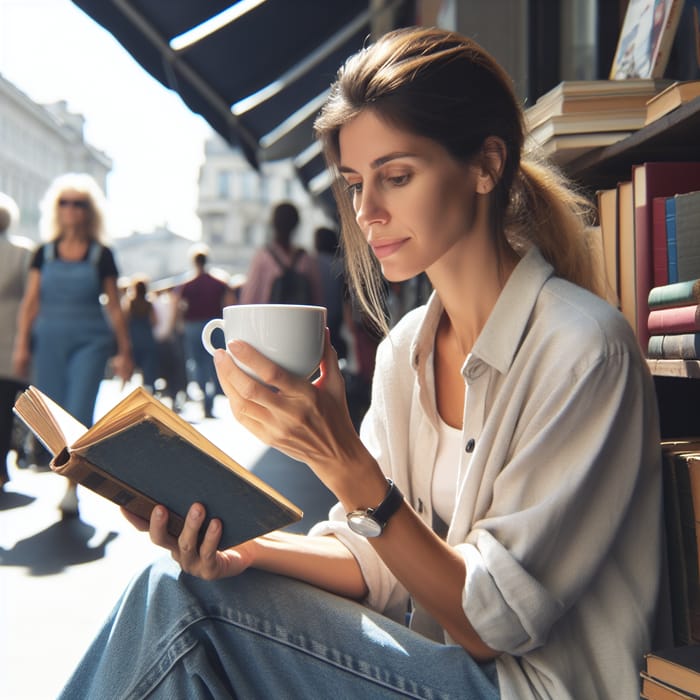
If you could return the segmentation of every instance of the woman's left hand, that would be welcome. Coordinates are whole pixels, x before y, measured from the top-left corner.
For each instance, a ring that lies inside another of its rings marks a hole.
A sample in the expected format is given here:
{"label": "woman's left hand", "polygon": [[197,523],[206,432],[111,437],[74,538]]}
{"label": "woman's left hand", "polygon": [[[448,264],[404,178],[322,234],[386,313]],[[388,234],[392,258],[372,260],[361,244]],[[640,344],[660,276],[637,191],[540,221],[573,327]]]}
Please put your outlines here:
{"label": "woman's left hand", "polygon": [[345,479],[350,478],[350,469],[338,468],[344,466],[349,467],[368,455],[352,423],[347,405],[344,381],[339,368],[336,354],[330,343],[329,333],[326,329],[324,351],[320,367],[320,376],[313,382],[293,376],[266,358],[251,346],[241,341],[234,341],[228,345],[231,354],[254,371],[264,384],[252,378],[239,368],[225,350],[217,350],[214,357],[218,377],[236,419],[253,434],[267,444],[278,449],[294,459],[307,463],[327,486],[337,494]]}

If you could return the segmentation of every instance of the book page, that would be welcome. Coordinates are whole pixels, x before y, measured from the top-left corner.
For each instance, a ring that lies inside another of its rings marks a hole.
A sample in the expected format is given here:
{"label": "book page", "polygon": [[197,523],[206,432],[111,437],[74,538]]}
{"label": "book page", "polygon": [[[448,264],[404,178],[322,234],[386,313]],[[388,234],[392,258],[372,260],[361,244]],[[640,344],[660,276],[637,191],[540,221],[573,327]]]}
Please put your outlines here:
{"label": "book page", "polygon": [[15,411],[54,456],[77,439],[86,432],[87,428],[59,405],[34,386],[30,386],[17,400],[15,406]]}

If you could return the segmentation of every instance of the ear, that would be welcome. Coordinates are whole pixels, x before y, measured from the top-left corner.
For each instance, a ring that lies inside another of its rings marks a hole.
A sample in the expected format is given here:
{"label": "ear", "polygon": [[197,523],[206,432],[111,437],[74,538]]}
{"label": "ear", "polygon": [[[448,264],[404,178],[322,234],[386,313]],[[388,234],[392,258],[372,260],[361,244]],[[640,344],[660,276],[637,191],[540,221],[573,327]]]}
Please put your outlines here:
{"label": "ear", "polygon": [[507,153],[504,141],[498,137],[493,136],[489,136],[483,142],[480,156],[478,160],[479,168],[476,186],[476,190],[478,194],[489,194],[500,179],[504,168]]}

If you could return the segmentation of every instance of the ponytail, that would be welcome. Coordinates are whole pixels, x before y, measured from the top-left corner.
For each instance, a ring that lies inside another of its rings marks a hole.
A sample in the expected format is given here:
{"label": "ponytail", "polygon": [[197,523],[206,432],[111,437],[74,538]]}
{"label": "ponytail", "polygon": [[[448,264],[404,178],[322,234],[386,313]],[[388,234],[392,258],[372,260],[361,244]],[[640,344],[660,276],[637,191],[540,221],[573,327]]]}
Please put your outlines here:
{"label": "ponytail", "polygon": [[593,207],[588,199],[576,191],[559,171],[551,166],[532,159],[523,158],[512,186],[510,204],[506,212],[506,229],[509,242],[516,251],[524,252],[530,244],[536,245],[544,257],[553,267],[557,275],[605,298],[605,285],[598,271],[590,239],[588,228],[593,216]]}

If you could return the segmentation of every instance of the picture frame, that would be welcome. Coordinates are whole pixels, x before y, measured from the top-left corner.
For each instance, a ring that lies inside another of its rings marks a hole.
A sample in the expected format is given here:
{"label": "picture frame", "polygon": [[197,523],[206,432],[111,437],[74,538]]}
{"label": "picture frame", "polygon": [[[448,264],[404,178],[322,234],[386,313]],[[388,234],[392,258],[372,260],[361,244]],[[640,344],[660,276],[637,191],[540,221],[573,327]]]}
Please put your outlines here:
{"label": "picture frame", "polygon": [[683,9],[683,0],[630,0],[625,15],[609,77],[612,80],[662,78],[667,65],[670,52]]}

